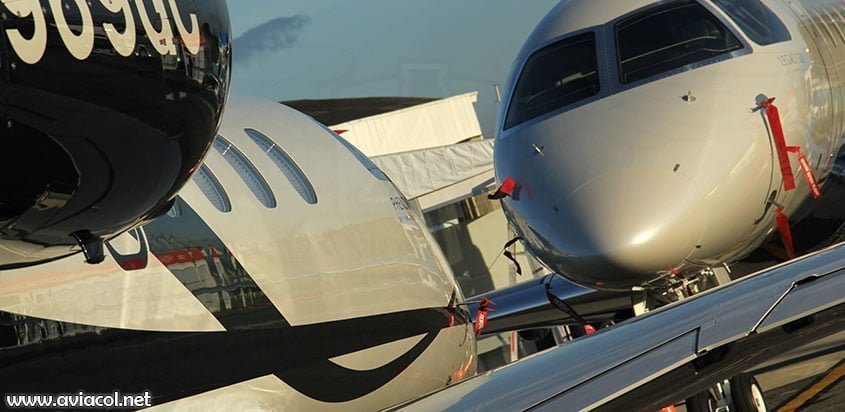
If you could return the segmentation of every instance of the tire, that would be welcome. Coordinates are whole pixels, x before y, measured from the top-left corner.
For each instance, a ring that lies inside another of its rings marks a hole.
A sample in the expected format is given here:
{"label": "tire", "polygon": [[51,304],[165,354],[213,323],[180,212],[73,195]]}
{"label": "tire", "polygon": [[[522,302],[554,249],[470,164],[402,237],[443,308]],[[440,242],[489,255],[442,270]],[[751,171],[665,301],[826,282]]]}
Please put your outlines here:
{"label": "tire", "polygon": [[715,412],[718,404],[718,402],[709,389],[692,396],[686,400],[685,405],[688,412]]}
{"label": "tire", "polygon": [[757,380],[751,374],[740,374],[731,379],[731,393],[735,410],[741,412],[765,412],[768,410],[763,396],[763,392]]}

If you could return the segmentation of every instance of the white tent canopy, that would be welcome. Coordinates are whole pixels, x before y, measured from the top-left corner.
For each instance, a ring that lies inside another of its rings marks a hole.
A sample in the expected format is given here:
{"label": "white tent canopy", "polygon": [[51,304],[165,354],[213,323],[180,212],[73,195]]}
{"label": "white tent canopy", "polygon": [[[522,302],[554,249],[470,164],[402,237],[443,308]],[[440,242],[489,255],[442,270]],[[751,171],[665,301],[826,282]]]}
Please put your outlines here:
{"label": "white tent canopy", "polygon": [[[408,199],[417,199],[462,184],[470,184],[469,188],[449,192],[462,193],[461,197],[468,197],[479,193],[474,189],[480,183],[487,183],[480,191],[485,191],[492,185],[493,169],[493,138],[476,141],[375,157],[371,158],[391,179]],[[433,203],[443,203],[447,200],[457,200],[452,196],[448,196],[452,199],[442,199]]]}
{"label": "white tent canopy", "polygon": [[453,144],[483,135],[475,110],[474,104],[477,100],[478,92],[470,92],[394,111],[333,125],[329,128],[343,131],[342,136],[368,156],[372,157]]}

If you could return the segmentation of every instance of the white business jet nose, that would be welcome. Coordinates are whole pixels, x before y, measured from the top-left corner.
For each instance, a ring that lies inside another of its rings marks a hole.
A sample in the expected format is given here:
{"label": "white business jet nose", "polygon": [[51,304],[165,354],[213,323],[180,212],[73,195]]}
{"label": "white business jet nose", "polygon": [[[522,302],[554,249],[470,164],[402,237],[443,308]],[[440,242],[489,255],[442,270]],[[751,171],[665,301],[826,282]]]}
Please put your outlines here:
{"label": "white business jet nose", "polygon": [[592,19],[598,8],[590,1],[573,1],[560,4],[529,37],[512,70],[504,104],[500,111],[494,164],[499,182],[511,177],[516,183],[514,194],[503,202],[506,213],[524,242],[549,268],[580,284],[611,289],[629,289],[656,279],[659,275],[677,268],[682,275],[741,259],[764,242],[773,225],[772,199],[784,204],[795,194],[782,189],[768,123],[760,112],[749,111],[762,95],[782,97],[790,144],[803,147],[802,136],[810,135],[813,127],[803,123],[802,107],[818,107],[795,87],[806,80],[800,70],[786,78],[782,68],[771,64],[769,54],[757,52],[711,9],[696,2],[606,2],[606,18]]}
{"label": "white business jet nose", "polygon": [[[654,273],[674,269],[666,264],[679,265],[694,252],[705,231],[708,215],[703,193],[686,177],[671,170],[628,169],[613,171],[591,180],[564,196],[538,197],[538,201],[546,203],[547,215],[550,230],[544,231],[554,237],[544,239],[549,247],[544,253],[554,254],[546,262],[558,262],[559,266],[556,270],[570,274],[577,274],[581,281],[608,288],[625,287],[648,280]],[[561,185],[553,178],[546,180],[548,184]]]}

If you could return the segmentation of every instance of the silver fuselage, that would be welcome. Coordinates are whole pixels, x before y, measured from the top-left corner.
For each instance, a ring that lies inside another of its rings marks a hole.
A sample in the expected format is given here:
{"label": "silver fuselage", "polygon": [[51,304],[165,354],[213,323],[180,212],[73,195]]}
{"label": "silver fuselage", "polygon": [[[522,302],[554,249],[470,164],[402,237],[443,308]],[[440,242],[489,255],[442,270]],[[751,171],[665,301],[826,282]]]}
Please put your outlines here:
{"label": "silver fuselage", "polygon": [[[518,182],[517,193],[503,202],[506,213],[531,250],[552,270],[586,286],[619,290],[639,286],[669,272],[689,272],[733,262],[748,255],[777,232],[775,205],[782,205],[797,238],[800,234],[798,223],[839,191],[837,164],[845,130],[845,39],[840,31],[845,21],[832,22],[821,16],[845,16],[845,5],[836,1],[763,1],[787,27],[792,39],[760,47],[725,12],[708,0],[697,1],[736,35],[741,47],[730,53],[624,85],[620,80],[614,26],[622,20],[673,1],[563,1],[536,27],[513,66],[504,101],[509,103],[526,61],[539,50],[579,33],[595,33],[601,90],[594,96],[508,128],[505,121],[511,103],[501,107],[495,153],[496,174],[500,181],[510,176]],[[808,160],[826,198],[813,200],[795,154],[790,154],[797,190],[785,191],[777,156],[763,110],[753,110],[764,96],[776,98],[788,146],[798,146]],[[842,222],[842,209],[829,218]]]}

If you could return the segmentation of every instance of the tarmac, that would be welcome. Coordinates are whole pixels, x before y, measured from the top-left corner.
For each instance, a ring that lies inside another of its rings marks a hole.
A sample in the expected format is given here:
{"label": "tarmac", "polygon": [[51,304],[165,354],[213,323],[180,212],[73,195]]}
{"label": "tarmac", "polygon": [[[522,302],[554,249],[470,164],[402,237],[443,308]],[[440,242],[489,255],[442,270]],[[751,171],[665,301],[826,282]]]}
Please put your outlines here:
{"label": "tarmac", "polygon": [[787,412],[804,410],[821,411],[842,411],[845,407],[845,332],[841,332],[810,345],[785,353],[782,357],[776,358],[752,372],[760,385],[769,410]]}

